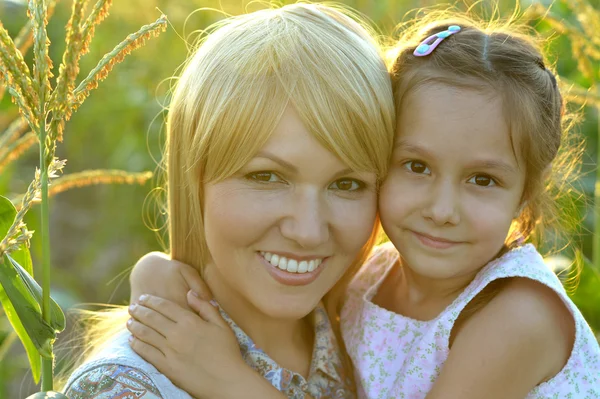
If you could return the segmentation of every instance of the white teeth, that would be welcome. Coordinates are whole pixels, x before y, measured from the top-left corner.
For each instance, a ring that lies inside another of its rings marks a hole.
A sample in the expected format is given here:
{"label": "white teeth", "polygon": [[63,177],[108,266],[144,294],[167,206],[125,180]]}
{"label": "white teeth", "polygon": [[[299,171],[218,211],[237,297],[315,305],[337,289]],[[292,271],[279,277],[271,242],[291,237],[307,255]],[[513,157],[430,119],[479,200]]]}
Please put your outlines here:
{"label": "white teeth", "polygon": [[298,266],[298,273],[306,273],[308,270],[308,262],[306,261],[301,261]]}
{"label": "white teeth", "polygon": [[296,260],[292,259],[290,259],[289,261],[288,259],[287,271],[290,272],[294,272],[292,273],[298,272],[298,263]]}
{"label": "white teeth", "polygon": [[280,258],[278,266],[281,270],[286,270],[287,268],[287,264],[288,262],[286,258],[285,257],[281,257],[283,258]]}
{"label": "white teeth", "polygon": [[299,262],[294,259],[289,259],[285,257],[267,252],[261,251],[260,254],[273,266],[291,273],[296,273],[301,274],[314,271],[322,263],[322,259],[313,259],[309,261],[305,260]]}

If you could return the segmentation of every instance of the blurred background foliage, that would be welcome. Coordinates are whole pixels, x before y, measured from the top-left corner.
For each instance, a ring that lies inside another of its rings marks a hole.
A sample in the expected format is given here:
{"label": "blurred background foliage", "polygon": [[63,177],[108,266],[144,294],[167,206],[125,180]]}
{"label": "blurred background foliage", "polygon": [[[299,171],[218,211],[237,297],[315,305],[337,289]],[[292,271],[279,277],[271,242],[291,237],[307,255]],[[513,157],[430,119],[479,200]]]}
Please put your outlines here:
{"label": "blurred background foliage", "polygon": [[[58,146],[57,157],[68,160],[66,172],[71,173],[89,169],[121,169],[135,172],[156,171],[164,135],[163,122],[165,101],[170,84],[169,79],[186,58],[186,37],[190,43],[195,36],[191,34],[222,18],[223,13],[237,14],[258,9],[262,5],[244,0],[129,0],[115,2],[106,21],[99,26],[90,53],[81,60],[82,74],[86,74],[101,56],[112,49],[124,36],[165,13],[172,24],[168,31],[135,52],[119,65],[66,125],[64,142]],[[53,282],[52,295],[66,311],[79,303],[92,302],[124,304],[128,299],[128,272],[140,256],[152,250],[162,250],[162,236],[150,229],[161,226],[150,182],[144,186],[128,185],[102,185],[75,189],[56,195],[51,202],[51,219]],[[530,15],[530,24],[548,40],[548,56],[566,82],[573,85],[572,93],[582,120],[577,129],[587,140],[579,188],[586,195],[575,198],[579,205],[580,228],[562,255],[568,259],[591,258],[594,217],[592,209],[599,130],[598,111],[600,60],[600,0],[575,1],[557,0],[553,3],[521,3],[521,8],[537,4]],[[0,347],[8,351],[0,354],[0,398],[22,398],[35,391],[24,352],[18,342],[7,346],[10,326],[0,315]],[[370,18],[382,35],[392,35],[396,25],[407,18],[407,11],[440,3],[429,0],[344,0],[344,4],[353,7]],[[600,267],[583,261],[584,265],[578,288],[565,277],[567,288],[595,331],[600,332]],[[0,193],[9,197],[24,193],[38,161],[37,151],[31,150],[0,173]],[[63,51],[65,27],[70,11],[70,0],[60,0],[48,27],[53,63],[58,66]],[[25,2],[17,0],[0,0],[0,19],[13,37],[27,21]],[[476,12],[490,17],[497,4],[500,16],[510,16],[515,8],[514,0],[491,2],[485,1],[457,3],[462,10],[473,5]],[[0,106],[0,126],[4,126],[18,114],[6,95]],[[31,230],[36,230],[38,211],[28,213],[26,221]],[[32,257],[39,257],[38,240],[32,240]],[[551,13],[544,19],[537,16],[549,8]],[[31,61],[31,52],[25,59]]]}

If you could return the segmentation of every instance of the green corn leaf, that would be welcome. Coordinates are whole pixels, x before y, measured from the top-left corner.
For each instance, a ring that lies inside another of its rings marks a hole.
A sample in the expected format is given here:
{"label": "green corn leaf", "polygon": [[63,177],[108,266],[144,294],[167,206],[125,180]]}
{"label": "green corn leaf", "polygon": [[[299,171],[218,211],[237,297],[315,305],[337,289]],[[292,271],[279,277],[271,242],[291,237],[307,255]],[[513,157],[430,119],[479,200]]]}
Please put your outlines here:
{"label": "green corn leaf", "polygon": [[[17,214],[17,210],[9,199],[2,196],[0,196],[0,241],[4,238],[15,219]],[[29,274],[33,276],[33,268],[29,249],[23,246],[18,251],[14,251],[11,255]]]}
{"label": "green corn leaf", "polygon": [[[30,365],[33,378],[36,384],[39,383],[41,372],[41,358],[37,349],[18,316],[14,307],[1,286],[0,287],[0,302],[12,327],[17,334],[26,351]],[[17,212],[11,201],[0,195],[0,237],[4,238],[15,218]],[[31,259],[27,248],[23,248],[13,253],[13,255],[22,262],[23,266],[27,268],[31,271]],[[0,263],[3,262],[0,258]]]}
{"label": "green corn leaf", "polygon": [[[27,290],[29,295],[33,296],[40,309],[41,309],[43,297],[42,289],[39,285],[26,270],[9,255],[5,255],[5,259],[11,262],[20,279]],[[50,316],[51,314],[50,327],[57,333],[64,330],[66,322],[64,313],[58,304],[51,298],[50,301]],[[0,274],[0,283],[2,278]],[[41,316],[41,310],[39,315]]]}
{"label": "green corn leaf", "polygon": [[39,383],[41,375],[41,359],[40,354],[33,342],[27,333],[17,314],[16,310],[15,310],[3,289],[0,286],[0,302],[12,327],[17,334],[26,351],[30,366],[33,379],[36,384]]}
{"label": "green corn leaf", "polygon": [[27,334],[31,339],[42,357],[52,358],[51,343],[56,338],[56,333],[53,328],[44,321],[42,317],[41,308],[29,286],[17,271],[19,269],[15,265],[15,261],[5,254],[0,263],[0,282],[8,299],[12,305]]}

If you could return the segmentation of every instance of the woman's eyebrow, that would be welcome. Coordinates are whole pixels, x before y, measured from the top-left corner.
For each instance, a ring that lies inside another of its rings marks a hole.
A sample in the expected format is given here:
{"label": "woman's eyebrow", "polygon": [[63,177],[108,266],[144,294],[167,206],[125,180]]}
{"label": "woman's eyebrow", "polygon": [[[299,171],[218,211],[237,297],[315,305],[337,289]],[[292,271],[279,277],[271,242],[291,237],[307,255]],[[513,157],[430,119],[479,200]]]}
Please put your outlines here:
{"label": "woman's eyebrow", "polygon": [[[277,156],[267,151],[262,150],[257,153],[256,158],[261,158],[268,159],[280,165],[284,168],[294,174],[298,174],[298,168],[292,164]],[[339,171],[332,176],[332,179],[335,179],[355,172],[350,168],[346,168]]]}
{"label": "woman's eyebrow", "polygon": [[273,154],[263,150],[258,152],[255,158],[263,158],[268,159],[275,162],[279,164],[286,169],[295,174],[299,173],[297,167],[288,162],[281,158]]}

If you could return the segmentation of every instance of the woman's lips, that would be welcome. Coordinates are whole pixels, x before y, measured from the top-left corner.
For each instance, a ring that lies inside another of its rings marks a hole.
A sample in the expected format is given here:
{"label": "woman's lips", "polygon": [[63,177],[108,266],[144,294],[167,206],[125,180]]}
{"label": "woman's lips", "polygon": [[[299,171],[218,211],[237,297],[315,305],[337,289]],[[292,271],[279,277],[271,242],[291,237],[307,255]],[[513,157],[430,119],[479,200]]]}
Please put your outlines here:
{"label": "woman's lips", "polygon": [[307,285],[315,281],[323,269],[327,266],[329,258],[330,257],[324,258],[320,265],[314,270],[310,272],[298,273],[290,272],[286,270],[283,270],[278,267],[274,266],[259,253],[257,251],[256,255],[259,260],[264,266],[273,279],[282,284],[292,286],[300,286]]}

